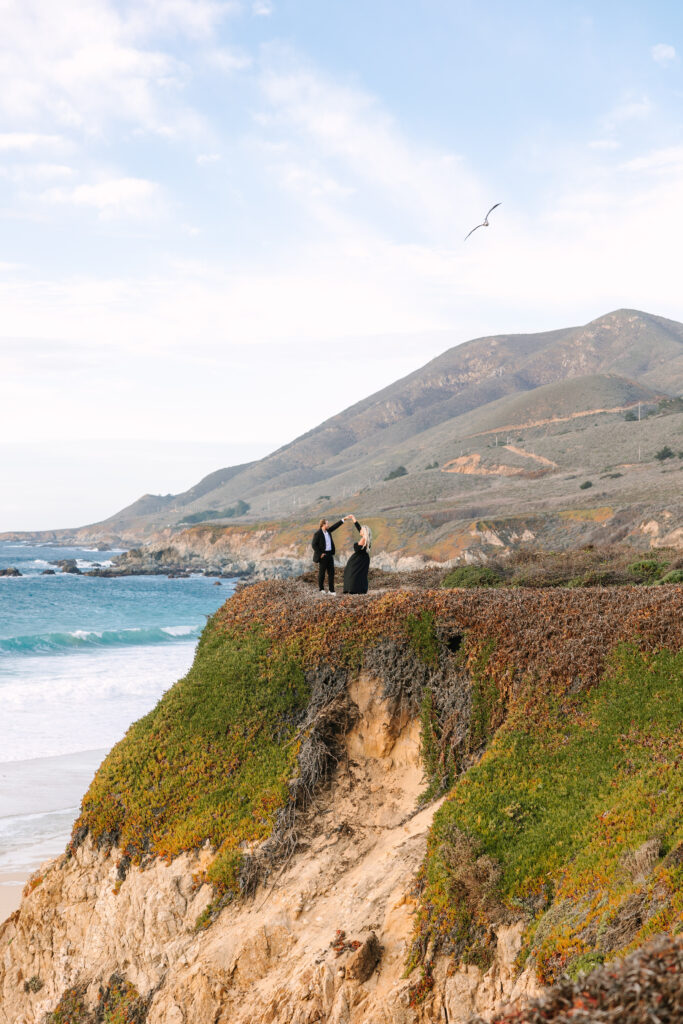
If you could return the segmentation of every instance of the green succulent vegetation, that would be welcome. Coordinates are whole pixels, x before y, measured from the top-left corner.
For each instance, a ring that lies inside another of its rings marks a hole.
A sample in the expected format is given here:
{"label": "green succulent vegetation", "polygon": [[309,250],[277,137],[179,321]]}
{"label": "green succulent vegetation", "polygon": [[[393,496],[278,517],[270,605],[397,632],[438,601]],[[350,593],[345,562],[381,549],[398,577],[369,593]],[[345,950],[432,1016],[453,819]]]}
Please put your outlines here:
{"label": "green succulent vegetation", "polygon": [[530,690],[511,710],[480,762],[460,777],[434,821],[420,883],[422,890],[413,964],[426,948],[453,950],[465,961],[486,962],[494,922],[525,912],[532,917],[523,958],[533,957],[540,980],[547,984],[565,972],[576,973],[637,945],[658,931],[683,929],[683,820],[679,814],[683,796],[683,654],[662,650],[647,656],[628,644],[619,646],[597,688],[561,698]]}
{"label": "green succulent vegetation", "polygon": [[144,1024],[147,1018],[149,1000],[143,999],[132,984],[119,975],[113,973],[106,987],[100,987],[98,1003],[94,1010],[89,1010],[86,1000],[85,987],[78,986],[65,991],[56,1007],[52,1012],[45,1015],[45,1024]]}
{"label": "green succulent vegetation", "polygon": [[264,839],[272,832],[276,814],[288,797],[287,783],[294,774],[298,749],[296,726],[309,695],[300,658],[288,649],[275,653],[257,626],[238,638],[223,634],[211,619],[204,630],[191,671],[165,694],[155,709],[131,727],[123,740],[109,753],[85,796],[76,830],[87,828],[98,842],[117,842],[123,854],[136,862],[149,852],[170,858],[209,841],[218,852],[207,876],[221,895],[237,893],[242,844]]}
{"label": "green succulent vegetation", "polygon": [[406,626],[410,645],[421,661],[434,667],[438,664],[439,649],[435,631],[435,623],[434,614],[426,609],[416,616],[411,614],[407,615]]}

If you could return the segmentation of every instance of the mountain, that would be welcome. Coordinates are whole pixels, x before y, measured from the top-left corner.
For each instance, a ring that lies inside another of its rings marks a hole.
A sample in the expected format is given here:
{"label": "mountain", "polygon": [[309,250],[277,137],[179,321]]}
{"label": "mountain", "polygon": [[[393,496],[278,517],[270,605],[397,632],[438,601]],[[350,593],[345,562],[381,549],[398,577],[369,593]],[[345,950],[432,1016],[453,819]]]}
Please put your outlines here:
{"label": "mountain", "polygon": [[[478,516],[543,515],[589,497],[645,515],[656,506],[666,508],[680,489],[680,478],[669,479],[674,463],[659,464],[654,456],[668,445],[676,455],[683,446],[683,404],[674,400],[683,394],[683,324],[634,310],[618,310],[582,326],[541,333],[480,338],[454,347],[402,379],[346,409],[259,461],[217,470],[180,495],[145,496],[103,522],[75,530],[40,535],[47,538],[89,540],[118,539],[126,543],[171,543],[179,530],[203,520],[226,525],[312,521],[319,515],[353,507],[357,514],[395,521],[394,546],[405,545],[409,534],[418,537],[420,550],[438,547],[443,537],[432,537],[423,529],[437,509],[453,522]],[[601,479],[600,494],[580,495],[570,479],[584,477],[595,487],[595,474]]]}

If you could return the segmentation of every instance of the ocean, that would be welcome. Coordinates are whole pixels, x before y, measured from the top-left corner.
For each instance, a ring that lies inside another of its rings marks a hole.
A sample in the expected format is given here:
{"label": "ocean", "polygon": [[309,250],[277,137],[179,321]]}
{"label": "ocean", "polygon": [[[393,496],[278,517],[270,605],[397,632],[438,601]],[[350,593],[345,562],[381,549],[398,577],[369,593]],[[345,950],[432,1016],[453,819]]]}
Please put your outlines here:
{"label": "ocean", "polygon": [[188,671],[204,621],[234,592],[235,581],[206,578],[170,579],[163,577],[91,577],[68,574],[42,575],[60,559],[74,559],[82,571],[96,565],[107,566],[116,552],[0,542],[0,569],[14,565],[23,575],[0,580],[0,921],[18,903],[21,884],[44,860],[63,852],[84,792],[106,753],[123,736],[131,723],[149,711],[167,688]]}

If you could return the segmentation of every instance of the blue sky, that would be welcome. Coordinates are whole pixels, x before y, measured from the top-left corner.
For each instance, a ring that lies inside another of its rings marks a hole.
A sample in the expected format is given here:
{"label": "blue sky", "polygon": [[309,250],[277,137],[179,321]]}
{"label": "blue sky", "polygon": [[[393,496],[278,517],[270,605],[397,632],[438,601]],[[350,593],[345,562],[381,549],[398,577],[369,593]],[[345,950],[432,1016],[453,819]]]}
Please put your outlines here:
{"label": "blue sky", "polygon": [[[579,323],[624,305],[683,320],[679,253],[683,222],[683,14],[675,3],[573,3],[350,0],[129,0],[0,0],[0,377],[0,467],[9,483],[0,530],[73,525],[106,515],[144,491],[178,491],[217,466],[266,452],[461,341],[483,334],[547,329]],[[53,497],[36,504],[35,480],[65,480],[72,485],[46,488]],[[497,200],[490,229],[463,237]],[[99,450],[108,471],[93,472],[93,452]],[[183,455],[174,461],[172,443],[180,441]]]}

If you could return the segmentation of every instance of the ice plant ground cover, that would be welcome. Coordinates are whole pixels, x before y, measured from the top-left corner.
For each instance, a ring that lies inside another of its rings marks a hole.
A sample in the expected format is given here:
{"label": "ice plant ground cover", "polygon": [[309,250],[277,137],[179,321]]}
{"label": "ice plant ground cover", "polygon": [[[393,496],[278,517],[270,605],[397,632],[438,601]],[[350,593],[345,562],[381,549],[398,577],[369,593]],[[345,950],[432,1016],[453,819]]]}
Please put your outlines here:
{"label": "ice plant ground cover", "polygon": [[254,859],[264,843],[270,854],[258,867],[268,872],[284,849],[292,854],[293,821],[334,768],[334,744],[351,719],[347,684],[362,670],[381,678],[385,694],[421,718],[427,795],[450,794],[436,818],[425,863],[416,884],[419,906],[411,961],[422,965],[428,982],[431,959],[440,954],[486,964],[495,924],[503,918],[524,917],[527,927],[524,957],[547,983],[565,972],[592,966],[644,941],[654,931],[675,931],[681,920],[680,806],[683,587],[672,585],[594,588],[436,589],[434,576],[395,578],[397,589],[323,602],[306,581],[269,582],[242,589],[209,620],[192,668],[128,734],[107,757],[86,795],[72,839],[76,846],[89,832],[97,843],[119,847],[123,885],[127,863],[153,856],[172,857],[208,843],[215,855],[207,876],[216,888],[216,903],[203,923],[208,926],[223,902],[251,891],[258,880]]}

